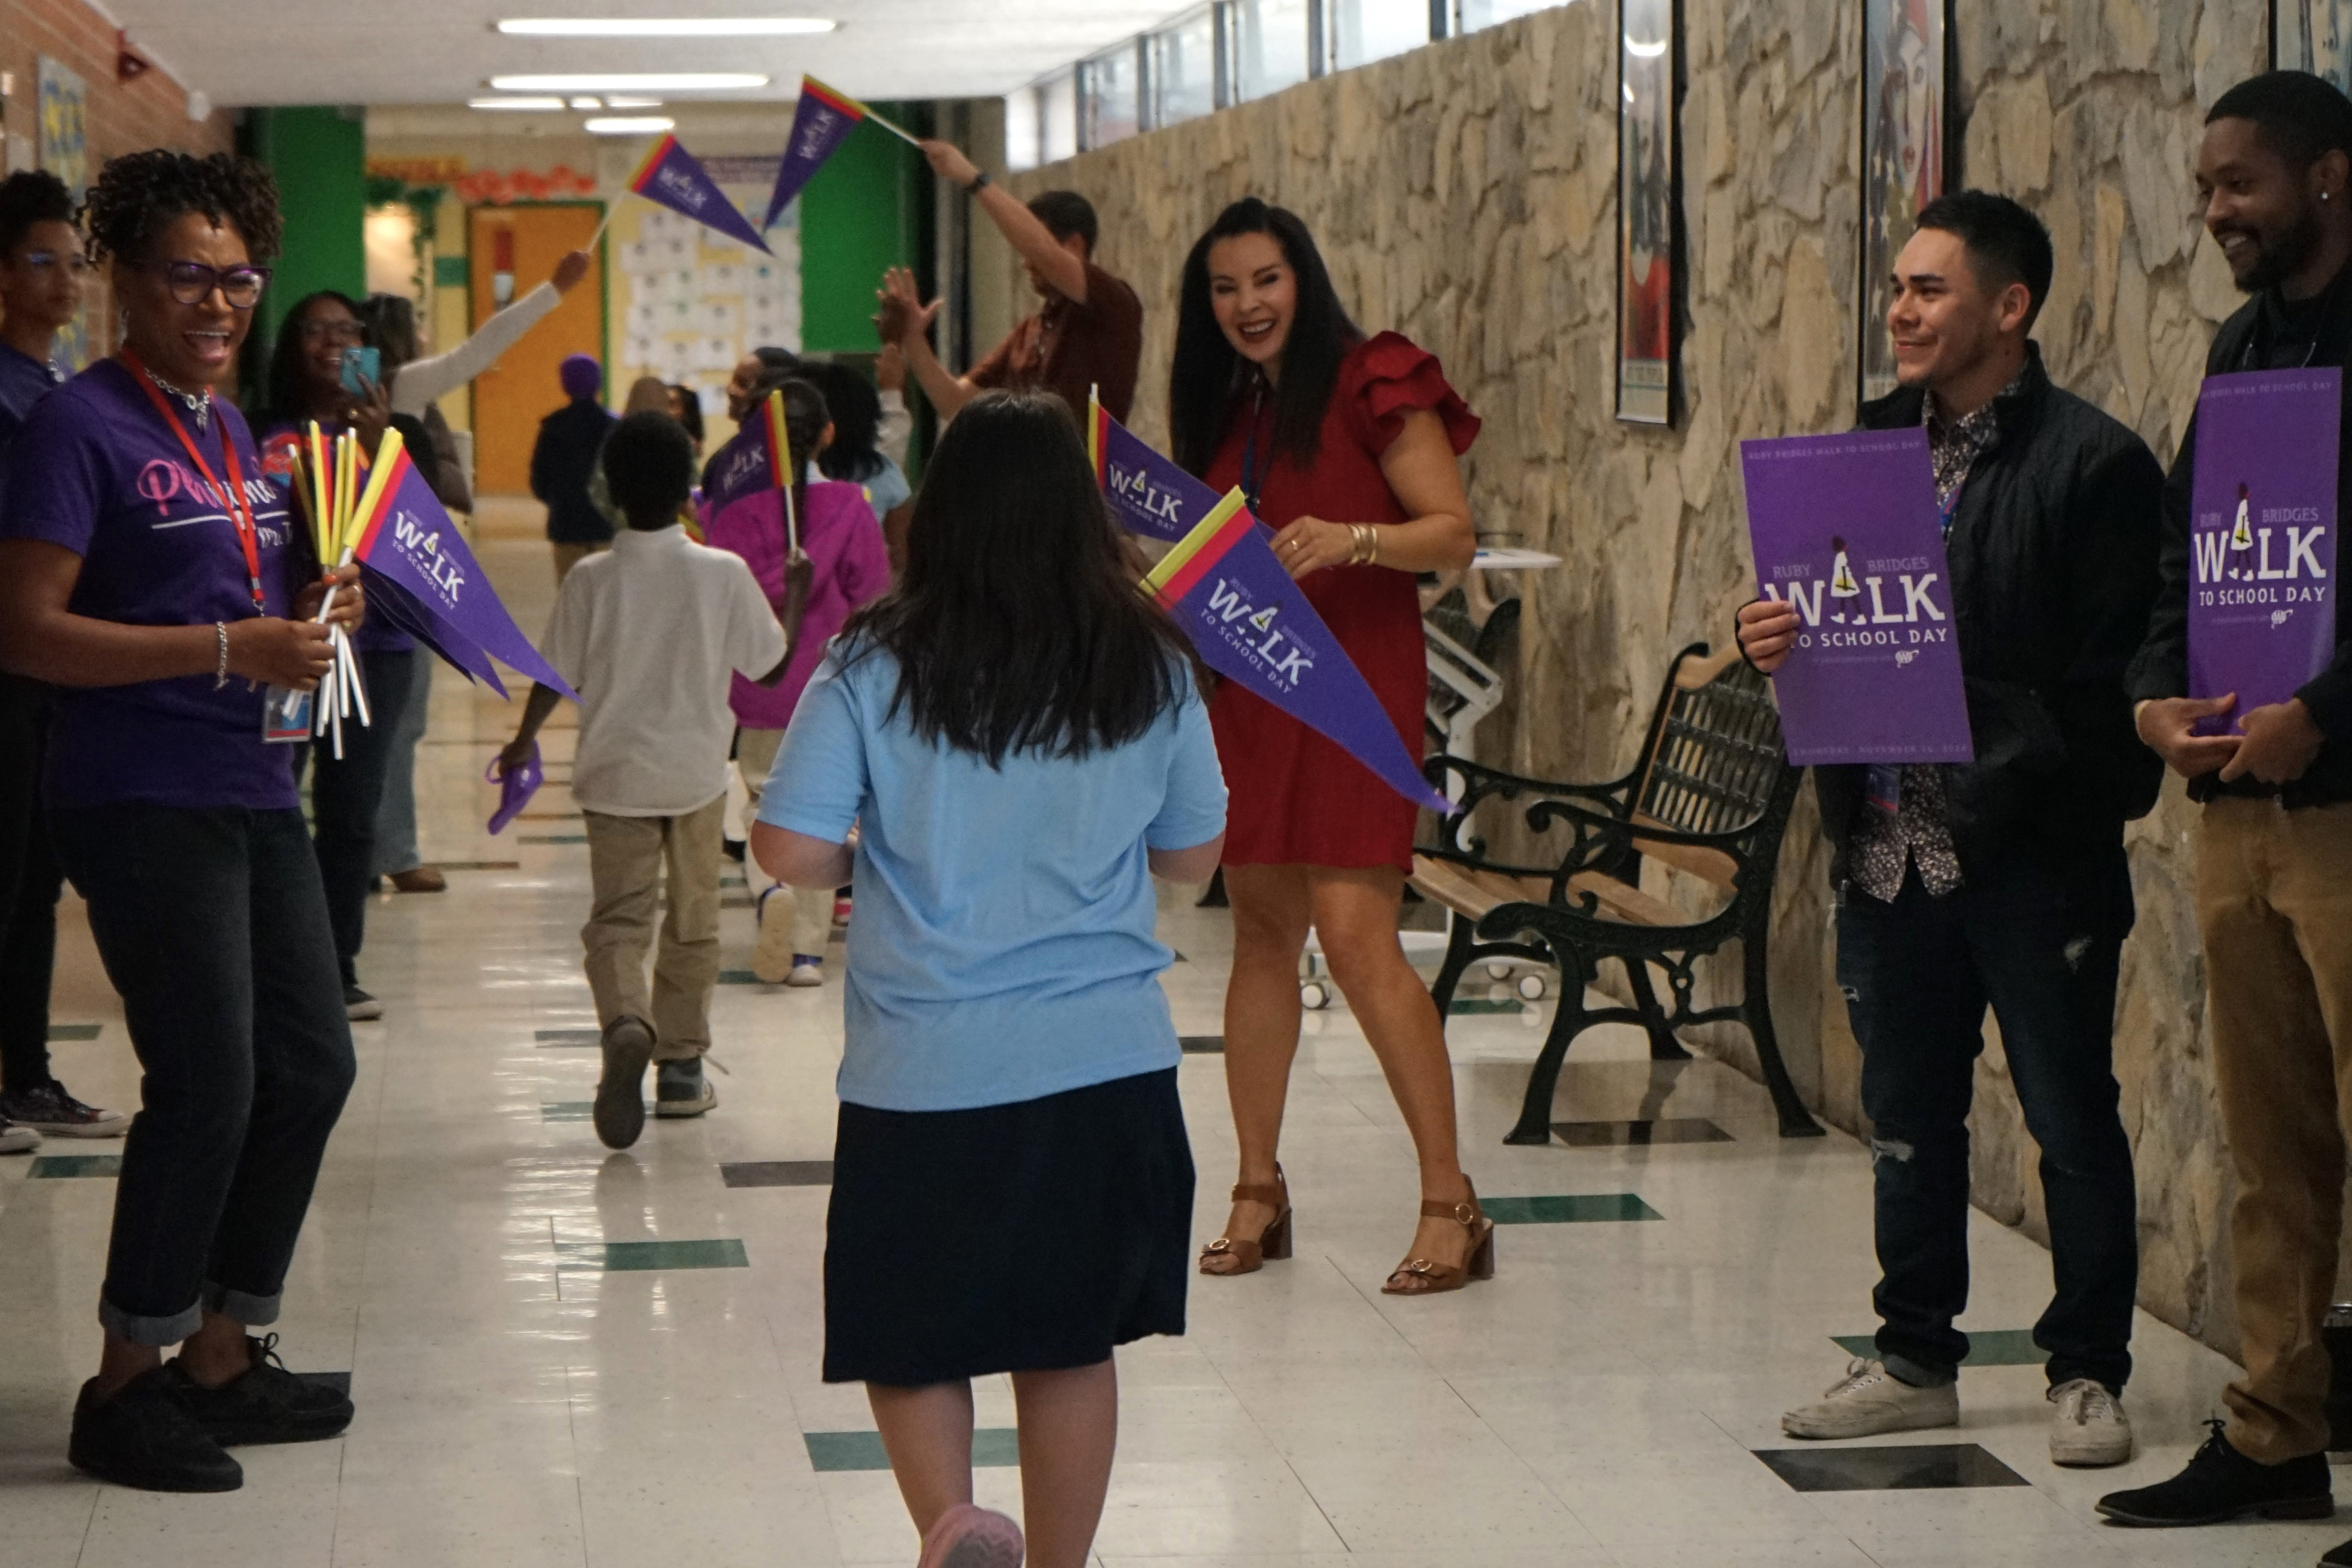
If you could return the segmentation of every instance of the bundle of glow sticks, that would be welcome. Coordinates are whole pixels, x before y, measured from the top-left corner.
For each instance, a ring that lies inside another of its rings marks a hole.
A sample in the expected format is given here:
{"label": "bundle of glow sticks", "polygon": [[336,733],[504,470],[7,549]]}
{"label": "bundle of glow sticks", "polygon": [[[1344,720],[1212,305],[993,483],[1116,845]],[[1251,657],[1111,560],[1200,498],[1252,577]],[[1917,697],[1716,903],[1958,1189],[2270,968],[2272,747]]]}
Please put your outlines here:
{"label": "bundle of glow sticks", "polygon": [[[362,452],[359,438],[349,431],[337,434],[331,444],[317,423],[309,424],[300,447],[299,468],[293,489],[311,531],[319,560],[340,568],[352,564],[363,517],[372,510],[404,439],[396,429],[387,430],[372,461]],[[315,692],[313,736],[331,741],[336,759],[343,757],[342,725],[347,719],[373,725],[358,658],[341,625],[327,622],[341,587],[331,584],[315,618],[328,625],[334,661]]]}

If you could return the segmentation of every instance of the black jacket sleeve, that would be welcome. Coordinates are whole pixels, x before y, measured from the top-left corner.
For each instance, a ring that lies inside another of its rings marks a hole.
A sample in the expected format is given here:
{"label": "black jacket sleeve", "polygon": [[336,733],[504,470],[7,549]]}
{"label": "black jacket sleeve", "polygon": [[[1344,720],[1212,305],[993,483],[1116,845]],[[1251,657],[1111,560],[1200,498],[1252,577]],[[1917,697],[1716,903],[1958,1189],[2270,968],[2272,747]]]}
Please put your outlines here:
{"label": "black jacket sleeve", "polygon": [[2190,566],[2189,520],[2197,423],[2192,415],[2172,468],[2163,482],[2158,513],[2160,533],[2157,561],[2158,588],[2145,635],[2125,680],[2132,701],[2182,697],[2188,693],[2188,627]]}
{"label": "black jacket sleeve", "polygon": [[542,421],[534,444],[530,470],[530,489],[534,498],[544,503],[551,501],[551,490],[553,482],[551,471],[554,456],[553,448],[560,443],[552,427],[554,421]]}
{"label": "black jacket sleeve", "polygon": [[[2340,602],[2335,606],[2339,639],[2335,657],[2327,667],[2294,693],[2309,711],[2318,728],[2330,742],[2340,745],[2352,739],[2352,637],[2346,635],[2352,628]],[[2340,581],[2336,591],[2341,594]]]}
{"label": "black jacket sleeve", "polygon": [[2060,726],[2069,738],[2068,791],[2129,821],[2151,810],[2161,785],[2162,763],[2137,738],[2125,678],[2146,643],[2163,583],[2168,480],[2153,454],[2137,438],[2126,439],[2083,474],[2069,558],[2070,604],[2081,636],[2073,659],[2051,697]]}

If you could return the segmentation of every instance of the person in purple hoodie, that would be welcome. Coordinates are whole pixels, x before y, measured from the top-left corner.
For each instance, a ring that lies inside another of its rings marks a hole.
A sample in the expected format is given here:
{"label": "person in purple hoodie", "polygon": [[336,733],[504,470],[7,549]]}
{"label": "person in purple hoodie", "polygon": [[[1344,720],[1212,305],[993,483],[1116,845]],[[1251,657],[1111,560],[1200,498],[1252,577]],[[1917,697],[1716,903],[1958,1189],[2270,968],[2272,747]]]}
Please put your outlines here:
{"label": "person in purple hoodie", "polygon": [[226,1446],[332,1437],[350,1423],[353,1406],[339,1389],[288,1373],[256,1330],[275,1321],[321,1159],[356,1072],[326,906],[285,748],[265,739],[272,688],[310,691],[331,663],[326,619],[358,624],[357,571],[325,578],[308,556],[237,409],[212,390],[232,374],[282,231],[274,184],[250,161],[155,150],[109,161],[85,211],[92,256],[109,266],[123,346],[37,405],[17,437],[0,498],[0,667],[58,688],[44,785],[53,847],[79,891],[142,1071],[142,1105],[124,1144],[99,1315],[104,1351],[75,1408],[68,1458],[80,1469],[125,1487],[184,1492],[236,1489],[243,1473]]}
{"label": "person in purple hoodie", "polygon": [[[860,484],[808,479],[808,461],[832,443],[835,431],[824,397],[808,381],[786,377],[771,384],[784,395],[788,438],[803,470],[793,489],[801,551],[808,572],[805,608],[793,636],[793,656],[781,680],[770,687],[736,676],[730,704],[738,722],[737,763],[755,816],[783,733],[826,647],[854,611],[881,595],[889,585],[890,569],[883,533]],[[752,970],[759,980],[801,987],[820,986],[835,900],[777,883],[761,893]],[[742,556],[782,617],[786,608],[792,567],[781,491],[768,488],[700,517],[707,544]]]}

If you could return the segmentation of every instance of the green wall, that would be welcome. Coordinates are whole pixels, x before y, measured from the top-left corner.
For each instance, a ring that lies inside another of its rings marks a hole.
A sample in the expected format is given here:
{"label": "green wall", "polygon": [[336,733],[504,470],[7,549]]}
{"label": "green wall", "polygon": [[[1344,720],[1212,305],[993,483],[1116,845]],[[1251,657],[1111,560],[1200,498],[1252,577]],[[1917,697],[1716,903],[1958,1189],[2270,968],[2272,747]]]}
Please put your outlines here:
{"label": "green wall", "polygon": [[285,223],[284,247],[252,337],[265,357],[288,307],[315,289],[334,289],[358,299],[367,292],[364,245],[364,125],[358,116],[332,107],[289,107],[249,110],[245,129],[246,152],[269,170],[278,184]]}
{"label": "green wall", "polygon": [[[921,245],[922,206],[928,196],[928,168],[921,154],[892,133],[870,123],[858,128],[811,181],[799,196],[803,301],[803,348],[820,353],[874,353],[881,347],[872,325],[876,292],[887,268],[903,265],[929,271]],[[919,129],[904,105],[875,104],[875,112],[911,130]]]}

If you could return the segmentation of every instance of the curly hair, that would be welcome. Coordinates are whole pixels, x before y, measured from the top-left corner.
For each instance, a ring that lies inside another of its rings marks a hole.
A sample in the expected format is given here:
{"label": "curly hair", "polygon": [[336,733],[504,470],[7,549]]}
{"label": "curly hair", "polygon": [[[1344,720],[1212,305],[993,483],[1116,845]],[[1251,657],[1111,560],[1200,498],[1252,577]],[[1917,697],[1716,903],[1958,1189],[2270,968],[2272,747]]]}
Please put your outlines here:
{"label": "curly hair", "polygon": [[224,153],[201,157],[159,148],[109,159],[89,194],[84,210],[92,260],[143,261],[168,225],[186,214],[198,213],[215,224],[235,228],[256,263],[276,257],[283,236],[276,183],[263,167],[250,160]]}
{"label": "curly hair", "polygon": [[0,182],[0,255],[5,255],[22,244],[34,225],[45,222],[74,223],[75,208],[71,193],[59,177],[48,172],[18,171]]}

